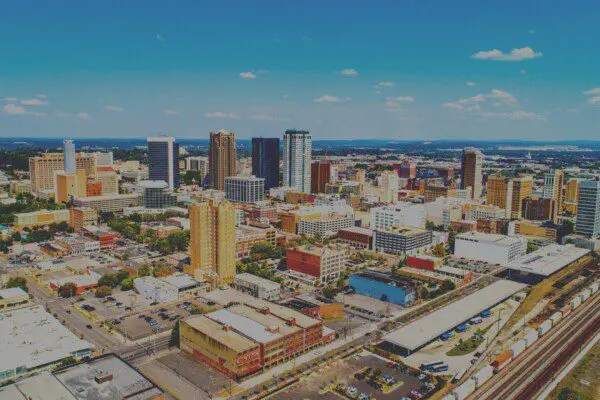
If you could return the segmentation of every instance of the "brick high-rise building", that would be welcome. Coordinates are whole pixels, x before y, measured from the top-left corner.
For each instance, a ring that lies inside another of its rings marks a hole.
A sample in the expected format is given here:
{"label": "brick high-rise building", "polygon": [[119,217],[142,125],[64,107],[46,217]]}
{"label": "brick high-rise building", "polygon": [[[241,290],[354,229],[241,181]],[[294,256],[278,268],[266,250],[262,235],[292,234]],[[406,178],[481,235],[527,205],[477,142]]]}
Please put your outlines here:
{"label": "brick high-rise building", "polygon": [[400,178],[407,178],[405,179],[415,178],[417,175],[417,171],[416,164],[413,162],[408,161],[404,161],[399,165],[394,165],[394,169],[397,173]]}
{"label": "brick high-rise building", "polygon": [[227,201],[219,202],[213,200],[202,203],[194,204],[190,207],[190,244],[189,249],[191,257],[191,264],[185,268],[185,272],[201,279],[209,280],[215,285],[231,283],[236,272],[236,248],[235,225],[235,209],[232,204]]}
{"label": "brick high-rise building", "polygon": [[331,164],[326,161],[316,161],[311,164],[311,193],[325,193],[325,188],[326,184],[330,183],[331,171]]}
{"label": "brick high-rise building", "polygon": [[483,154],[477,149],[469,147],[463,149],[461,165],[461,181],[462,189],[466,189],[467,187],[471,187],[472,195],[471,193],[471,198],[476,200],[481,197],[482,189],[482,162]]}
{"label": "brick high-rise building", "polygon": [[225,177],[236,176],[236,161],[237,155],[235,135],[234,132],[220,130],[217,132],[210,132],[210,138],[209,161],[209,172],[210,188],[225,191]]}

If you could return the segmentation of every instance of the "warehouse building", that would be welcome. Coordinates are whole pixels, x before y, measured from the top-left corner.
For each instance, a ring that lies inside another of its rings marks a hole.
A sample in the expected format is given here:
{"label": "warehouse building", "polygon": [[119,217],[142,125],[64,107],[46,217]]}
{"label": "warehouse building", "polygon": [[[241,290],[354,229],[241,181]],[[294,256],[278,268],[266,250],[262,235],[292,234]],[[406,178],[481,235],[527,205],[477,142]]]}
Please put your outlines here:
{"label": "warehouse building", "polygon": [[436,340],[443,334],[468,321],[472,318],[502,302],[527,286],[523,284],[504,280],[499,280],[478,291],[449,304],[395,330],[383,337],[383,342],[381,346],[394,353],[403,356],[408,356]]}
{"label": "warehouse building", "polygon": [[357,294],[400,305],[404,307],[410,306],[416,299],[417,295],[416,290],[416,286],[411,280],[394,276],[390,274],[376,271],[367,271],[356,274],[350,276],[349,285]]}
{"label": "warehouse building", "polygon": [[54,368],[64,360],[70,357],[79,359],[92,353],[93,344],[79,338],[65,327],[41,306],[23,308],[0,314],[0,336],[2,340],[0,344],[0,384],[9,380],[30,375]]}
{"label": "warehouse building", "polygon": [[559,271],[579,261],[590,253],[590,250],[579,248],[572,244],[564,245],[554,244],[550,244],[520,258],[509,264],[508,269],[508,275],[509,279],[528,284],[536,284]]}
{"label": "warehouse building", "polygon": [[19,287],[14,288],[0,289],[0,312],[8,311],[19,308],[22,308],[31,304],[31,300],[28,293]]}
{"label": "warehouse building", "polygon": [[497,264],[505,266],[518,259],[526,253],[526,239],[506,236],[497,234],[489,234],[477,232],[466,232],[455,237],[455,256],[470,259],[482,261],[492,264]]}
{"label": "warehouse building", "polygon": [[279,283],[247,273],[242,273],[235,276],[232,283],[232,287],[243,292],[248,293],[257,298],[268,300],[278,300],[281,292],[281,286]]}

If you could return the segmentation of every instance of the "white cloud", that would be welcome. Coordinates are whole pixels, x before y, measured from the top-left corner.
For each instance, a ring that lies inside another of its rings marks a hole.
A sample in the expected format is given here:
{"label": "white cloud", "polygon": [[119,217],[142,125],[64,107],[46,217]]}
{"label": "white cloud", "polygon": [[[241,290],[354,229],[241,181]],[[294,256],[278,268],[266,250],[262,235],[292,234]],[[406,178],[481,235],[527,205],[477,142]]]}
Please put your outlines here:
{"label": "white cloud", "polygon": [[161,42],[166,42],[167,40],[160,34],[156,34],[156,39]]}
{"label": "white cloud", "polygon": [[246,79],[255,79],[256,77],[256,75],[251,72],[243,72],[239,74],[240,77]]}
{"label": "white cloud", "polygon": [[518,101],[512,94],[498,89],[493,89],[490,93],[484,94],[478,94],[472,97],[466,98],[462,98],[454,102],[445,103],[442,107],[446,109],[464,111],[476,111],[480,109],[479,105],[486,102],[491,99],[494,106],[507,106],[516,104]]}
{"label": "white cloud", "polygon": [[4,112],[10,115],[25,115],[31,113],[24,108],[24,107],[12,104],[6,104],[3,108]]}
{"label": "white cloud", "polygon": [[596,95],[600,95],[600,87],[595,87],[597,88],[594,88],[587,90],[582,93],[585,95],[590,95],[594,96]]}
{"label": "white cloud", "polygon": [[38,94],[37,97],[40,98],[46,98],[49,97],[45,94]]}
{"label": "white cloud", "polygon": [[317,103],[339,103],[351,101],[351,98],[347,97],[342,98],[334,96],[328,95],[324,95],[324,96],[314,99],[313,101]]}
{"label": "white cloud", "polygon": [[386,100],[391,101],[398,103],[414,103],[414,98],[411,96],[401,96],[397,97],[387,97]]}
{"label": "white cloud", "polygon": [[466,82],[466,85],[470,87],[476,86],[476,83],[471,81],[467,81],[469,82]]}
{"label": "white cloud", "polygon": [[340,75],[351,77],[355,77],[359,75],[357,71],[354,69],[344,69],[339,72]]}
{"label": "white cloud", "polygon": [[91,115],[87,112],[78,112],[80,113],[76,114],[76,118],[83,120],[90,120],[92,119]]}
{"label": "white cloud", "polygon": [[262,114],[258,114],[260,115],[254,115],[250,118],[253,120],[261,121],[274,122],[288,122],[291,120],[288,118],[280,118]]}
{"label": "white cloud", "polygon": [[480,110],[480,108],[479,104],[464,105],[460,104],[457,102],[447,102],[449,103],[445,103],[442,107],[445,109],[461,111],[476,111]]}
{"label": "white cloud", "polygon": [[237,115],[232,113],[216,112],[212,112],[214,113],[206,113],[205,116],[207,118],[211,118],[230,119],[238,119],[241,117]]}
{"label": "white cloud", "polygon": [[599,105],[600,107],[600,96],[593,96],[587,100],[587,103],[593,105]]}
{"label": "white cloud", "polygon": [[27,99],[21,101],[21,104],[25,105],[36,106],[45,106],[49,104],[47,101],[43,101],[39,99]]}
{"label": "white cloud", "polygon": [[542,115],[533,112],[519,111],[512,112],[501,113],[489,112],[484,112],[480,114],[481,117],[488,118],[496,118],[514,120],[521,120],[542,121],[546,121],[546,117]]}
{"label": "white cloud", "polygon": [[472,55],[471,58],[476,59],[482,60],[505,61],[520,61],[522,60],[538,58],[542,56],[542,52],[535,52],[532,48],[528,47],[521,48],[512,49],[509,53],[505,53],[499,50],[495,49],[487,51],[480,51]]}
{"label": "white cloud", "polygon": [[395,86],[396,83],[392,81],[383,81],[376,84],[375,87],[379,88],[382,87],[391,87]]}
{"label": "white cloud", "polygon": [[0,98],[0,101],[17,102],[15,101],[19,100],[15,97],[3,97],[5,98]]}
{"label": "white cloud", "polygon": [[166,111],[165,109],[165,115],[172,116],[178,115],[179,113],[179,111],[175,110],[171,110],[167,109]]}
{"label": "white cloud", "polygon": [[105,110],[113,112],[122,112],[125,110],[121,107],[109,105],[105,107]]}

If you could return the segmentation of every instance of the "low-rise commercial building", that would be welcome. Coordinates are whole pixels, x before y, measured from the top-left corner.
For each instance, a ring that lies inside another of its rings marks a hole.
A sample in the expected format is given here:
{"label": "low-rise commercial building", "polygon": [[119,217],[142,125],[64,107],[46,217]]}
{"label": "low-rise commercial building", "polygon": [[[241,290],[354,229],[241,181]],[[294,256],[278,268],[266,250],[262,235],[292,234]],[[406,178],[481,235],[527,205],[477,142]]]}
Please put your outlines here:
{"label": "low-rise commercial building", "polygon": [[169,302],[179,300],[179,292],[175,286],[151,276],[135,278],[133,281],[135,291],[148,299],[152,300],[154,302]]}
{"label": "low-rise commercial building", "polygon": [[372,249],[373,234],[373,230],[367,228],[357,227],[352,227],[348,228],[345,228],[338,231],[338,242],[346,243],[356,248],[367,249]]}
{"label": "low-rise commercial building", "polygon": [[494,234],[488,234],[477,232],[467,232],[455,236],[455,256],[470,259],[484,261],[491,264],[497,264],[506,266],[526,253],[526,239]]}
{"label": "low-rise commercial building", "polygon": [[20,308],[25,307],[31,304],[31,299],[28,293],[22,289],[17,287],[18,288],[9,288],[0,290],[0,312],[4,312]]}
{"label": "low-rise commercial building", "polygon": [[57,292],[63,286],[67,284],[74,284],[74,292],[71,296],[79,296],[88,291],[95,289],[101,276],[94,272],[84,274],[69,276],[69,277],[54,279],[47,282],[50,288]]}
{"label": "low-rise commercial building", "polygon": [[343,304],[341,303],[326,301],[317,298],[309,294],[304,294],[288,299],[280,303],[280,304],[315,318],[322,320],[342,318],[343,316]]}
{"label": "low-rise commercial building", "polygon": [[261,278],[255,275],[247,273],[236,274],[231,285],[238,290],[250,294],[255,297],[266,300],[275,300],[279,299],[281,292],[281,285],[278,283],[267,279]]}
{"label": "low-rise commercial building", "polygon": [[98,211],[92,208],[86,207],[72,207],[70,211],[70,220],[69,222],[70,226],[76,229],[81,228],[85,226],[96,225],[98,224]]}
{"label": "low-rise commercial building", "polygon": [[235,228],[236,242],[236,254],[238,259],[248,257],[253,246],[259,243],[267,243],[273,246],[276,246],[276,236],[277,232],[275,228],[270,227],[262,228],[246,225],[241,225]]}
{"label": "low-rise commercial building", "polygon": [[336,235],[340,229],[346,229],[354,226],[354,216],[349,216],[337,214],[330,214],[328,215],[324,215],[309,217],[304,217],[300,219],[298,227],[298,234],[304,234],[309,236],[313,236],[317,235],[322,237],[326,237]]}
{"label": "low-rise commercial building", "polygon": [[99,212],[120,212],[127,207],[132,207],[140,205],[140,198],[139,194],[135,193],[133,194],[124,194],[106,195],[90,197],[81,197],[74,200],[74,206],[79,207],[89,207],[95,209]]}
{"label": "low-rise commercial building", "polygon": [[321,246],[305,245],[299,247],[287,249],[286,254],[287,266],[288,270],[294,271],[314,277],[321,282],[328,282],[337,279],[341,276],[341,272],[346,268],[348,257],[346,250],[332,246]]}
{"label": "low-rise commercial building", "polygon": [[374,231],[373,248],[376,251],[392,254],[408,254],[413,253],[420,249],[426,248],[432,244],[432,232],[421,228],[406,226],[401,227],[396,227],[383,230],[378,229]]}

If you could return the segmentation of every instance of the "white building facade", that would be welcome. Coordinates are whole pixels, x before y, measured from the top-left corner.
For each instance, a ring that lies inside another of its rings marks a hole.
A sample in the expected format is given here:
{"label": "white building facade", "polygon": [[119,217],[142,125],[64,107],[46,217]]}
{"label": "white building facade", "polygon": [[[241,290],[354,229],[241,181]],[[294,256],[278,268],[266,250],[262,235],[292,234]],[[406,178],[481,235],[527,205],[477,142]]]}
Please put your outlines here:
{"label": "white building facade", "polygon": [[311,165],[312,143],[312,138],[308,131],[300,130],[286,130],[284,137],[283,168],[283,186],[291,187],[298,192],[309,193],[311,186]]}

